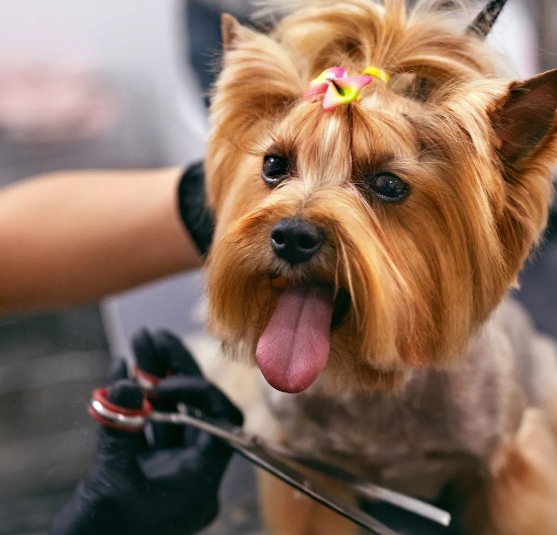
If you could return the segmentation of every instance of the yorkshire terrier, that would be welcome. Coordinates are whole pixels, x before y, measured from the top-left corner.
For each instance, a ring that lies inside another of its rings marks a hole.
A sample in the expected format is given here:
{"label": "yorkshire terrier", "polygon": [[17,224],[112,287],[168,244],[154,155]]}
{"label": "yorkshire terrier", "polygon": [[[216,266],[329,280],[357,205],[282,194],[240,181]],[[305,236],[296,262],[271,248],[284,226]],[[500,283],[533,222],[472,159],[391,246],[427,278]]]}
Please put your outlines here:
{"label": "yorkshire terrier", "polygon": [[[557,347],[533,329],[529,318],[508,295],[545,226],[552,197],[552,165],[557,163],[557,70],[523,81],[512,81],[500,57],[484,42],[505,1],[493,0],[467,28],[458,12],[422,1],[411,11],[403,0],[282,1],[291,9],[268,35],[242,26],[229,16],[223,16],[224,58],[211,109],[212,128],[206,161],[207,195],[216,218],[215,241],[207,262],[210,326],[229,355],[253,359],[271,388],[265,389],[265,400],[281,426],[281,440],[298,450],[331,459],[393,489],[434,501],[449,482],[463,488],[466,533],[488,535],[557,535]],[[277,535],[350,534],[354,529],[343,519],[300,497],[275,480],[262,478],[263,508],[271,531]]]}

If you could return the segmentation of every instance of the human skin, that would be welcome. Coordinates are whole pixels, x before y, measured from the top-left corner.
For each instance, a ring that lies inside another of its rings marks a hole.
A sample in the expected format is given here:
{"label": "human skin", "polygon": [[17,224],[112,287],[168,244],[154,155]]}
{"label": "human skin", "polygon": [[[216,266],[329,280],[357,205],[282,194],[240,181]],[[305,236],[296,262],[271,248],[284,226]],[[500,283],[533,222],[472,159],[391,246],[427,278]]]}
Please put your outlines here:
{"label": "human skin", "polygon": [[172,274],[197,268],[201,265],[200,255],[184,228],[178,212],[177,189],[182,172],[181,168],[143,171],[78,171],[50,174],[32,178],[0,190],[0,315],[95,302],[104,297]]}

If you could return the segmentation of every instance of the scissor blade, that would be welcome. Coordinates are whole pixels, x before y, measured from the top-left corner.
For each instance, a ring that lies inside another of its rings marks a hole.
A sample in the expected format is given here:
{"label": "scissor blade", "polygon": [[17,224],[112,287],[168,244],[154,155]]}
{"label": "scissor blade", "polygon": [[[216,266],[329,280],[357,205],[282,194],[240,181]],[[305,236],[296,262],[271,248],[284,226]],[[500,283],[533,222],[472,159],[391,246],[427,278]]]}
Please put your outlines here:
{"label": "scissor blade", "polygon": [[269,447],[278,454],[296,463],[349,484],[360,496],[370,499],[385,502],[437,523],[446,527],[451,524],[451,516],[448,512],[422,501],[373,484],[350,472],[329,462],[325,462],[318,459],[311,459],[283,447],[274,445]]}
{"label": "scissor blade", "polygon": [[340,503],[337,497],[333,496],[328,490],[294,468],[281,461],[268,452],[265,448],[256,444],[246,447],[236,443],[231,446],[251,462],[282,480],[293,487],[360,526],[368,530],[375,535],[400,535],[395,532],[372,517],[354,506]]}
{"label": "scissor blade", "polygon": [[384,488],[373,484],[366,483],[361,485],[355,485],[353,486],[360,495],[369,499],[381,501],[388,503],[432,521],[446,527],[450,526],[451,522],[451,515],[447,512],[422,501]]}
{"label": "scissor blade", "polygon": [[222,423],[216,423],[212,422],[207,419],[201,419],[190,415],[186,413],[174,413],[152,412],[148,419],[153,422],[180,425],[188,425],[202,431],[222,439],[235,446],[249,446],[254,440],[252,437],[244,433],[241,428],[227,425]]}
{"label": "scissor blade", "polygon": [[[192,426],[228,442],[243,455],[256,464],[351,520],[379,535],[396,535],[393,531],[355,507],[338,505],[338,500],[326,489],[319,485],[321,497],[311,492],[303,485],[310,480],[292,467],[279,460],[277,455],[350,484],[355,492],[365,497],[383,501],[446,526],[450,524],[451,518],[450,514],[435,507],[420,501],[368,483],[357,476],[338,467],[315,459],[308,459],[287,448],[262,442],[260,439],[246,433],[240,428],[195,417],[185,413],[167,413],[153,412],[148,419],[158,422]],[[371,520],[375,528],[365,523]],[[311,490],[315,490],[316,486],[312,481]],[[269,466],[264,465],[265,461]]]}

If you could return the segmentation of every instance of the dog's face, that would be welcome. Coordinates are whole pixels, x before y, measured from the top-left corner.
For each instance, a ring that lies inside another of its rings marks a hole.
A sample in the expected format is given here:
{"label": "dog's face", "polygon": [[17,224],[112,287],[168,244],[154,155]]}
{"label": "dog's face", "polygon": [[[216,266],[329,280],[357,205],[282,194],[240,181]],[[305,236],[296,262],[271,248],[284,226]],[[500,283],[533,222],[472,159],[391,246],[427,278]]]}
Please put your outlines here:
{"label": "dog's face", "polygon": [[[544,225],[551,193],[550,165],[556,161],[557,72],[510,85],[498,79],[479,40],[457,34],[428,19],[406,20],[391,6],[393,12],[356,0],[349,0],[335,7],[314,10],[287,18],[272,39],[238,26],[232,19],[225,19],[225,60],[212,111],[213,129],[207,160],[208,193],[218,221],[215,240],[208,264],[208,290],[212,330],[223,340],[225,350],[254,357],[268,382],[280,391],[299,392],[309,387],[325,369],[324,382],[338,386],[353,383],[365,388],[397,386],[411,368],[443,365],[463,351],[471,334],[482,324],[508,291]],[[360,102],[325,112],[321,102],[303,102],[301,97],[309,82],[326,68],[344,63],[351,76],[359,76],[366,66],[380,63],[394,76],[391,87],[378,79],[363,90]],[[350,34],[359,22],[367,24],[370,34]],[[390,56],[383,47],[373,48],[379,41],[393,47]]]}

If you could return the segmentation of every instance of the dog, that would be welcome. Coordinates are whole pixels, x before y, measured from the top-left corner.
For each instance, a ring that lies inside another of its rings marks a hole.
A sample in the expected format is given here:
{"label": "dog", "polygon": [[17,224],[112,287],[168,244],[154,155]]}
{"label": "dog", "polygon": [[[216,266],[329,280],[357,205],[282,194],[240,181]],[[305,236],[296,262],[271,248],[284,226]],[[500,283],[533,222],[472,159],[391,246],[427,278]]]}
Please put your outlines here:
{"label": "dog", "polygon": [[[552,168],[557,162],[557,70],[523,81],[513,81],[503,60],[484,41],[505,2],[493,0],[471,24],[463,24],[462,11],[422,1],[411,11],[403,0],[323,0],[319,2],[281,2],[287,13],[269,34],[244,27],[230,16],[223,16],[223,68],[214,91],[206,166],[207,197],[216,219],[215,239],[206,264],[210,330],[221,340],[224,355],[257,364],[266,381],[262,395],[279,428],[272,437],[298,450],[333,461],[387,486],[432,501],[450,484],[459,489],[465,533],[497,535],[556,535],[557,526],[557,347],[534,329],[527,315],[509,295],[528,257],[541,239],[553,193]],[[355,532],[347,521],[295,493],[274,478],[261,477],[262,507],[271,531],[277,535],[322,535]],[[260,421],[260,433],[269,435],[266,420]]]}

